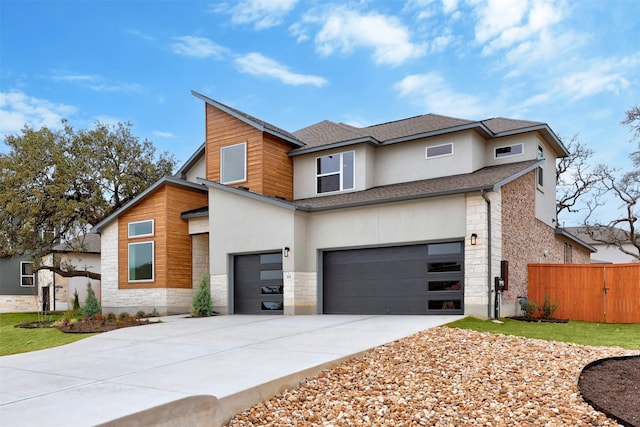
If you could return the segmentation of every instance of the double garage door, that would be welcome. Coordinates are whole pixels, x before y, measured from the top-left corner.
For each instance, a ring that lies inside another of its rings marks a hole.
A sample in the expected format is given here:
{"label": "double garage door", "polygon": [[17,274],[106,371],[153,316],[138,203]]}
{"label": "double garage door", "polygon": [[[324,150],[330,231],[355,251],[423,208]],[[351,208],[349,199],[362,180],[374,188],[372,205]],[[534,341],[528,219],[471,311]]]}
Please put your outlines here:
{"label": "double garage door", "polygon": [[323,302],[323,312],[329,314],[462,314],[464,298],[463,243],[459,242],[442,243],[394,247],[360,249],[325,252],[323,256]]}
{"label": "double garage door", "polygon": [[[322,259],[322,312],[328,314],[462,314],[464,301],[463,242],[448,242],[406,246],[330,251],[324,251]],[[238,314],[283,314],[282,253],[277,253],[234,256],[234,312]]]}

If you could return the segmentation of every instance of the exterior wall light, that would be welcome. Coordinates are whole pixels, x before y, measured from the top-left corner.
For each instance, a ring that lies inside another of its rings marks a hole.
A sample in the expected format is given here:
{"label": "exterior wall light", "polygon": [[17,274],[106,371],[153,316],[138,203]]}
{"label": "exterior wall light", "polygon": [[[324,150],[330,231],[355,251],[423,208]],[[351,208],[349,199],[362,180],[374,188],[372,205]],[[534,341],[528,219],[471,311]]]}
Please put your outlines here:
{"label": "exterior wall light", "polygon": [[476,245],[477,243],[477,237],[478,237],[476,233],[472,233],[471,236],[470,241],[471,245]]}
{"label": "exterior wall light", "polygon": [[290,248],[288,247],[284,247],[283,251],[283,255],[284,257],[288,257],[290,252]]}

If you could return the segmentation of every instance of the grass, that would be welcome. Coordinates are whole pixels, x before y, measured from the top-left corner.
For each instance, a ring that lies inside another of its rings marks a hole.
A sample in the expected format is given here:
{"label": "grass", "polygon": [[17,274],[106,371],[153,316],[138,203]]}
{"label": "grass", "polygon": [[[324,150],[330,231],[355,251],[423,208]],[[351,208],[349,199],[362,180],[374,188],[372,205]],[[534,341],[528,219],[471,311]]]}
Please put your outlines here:
{"label": "grass", "polygon": [[573,320],[566,323],[548,323],[526,322],[506,318],[501,320],[502,324],[467,316],[466,318],[450,323],[446,326],[451,327],[508,335],[579,344],[584,345],[618,347],[629,349],[640,349],[640,324],[616,324],[594,323]]}
{"label": "grass", "polygon": [[[95,334],[67,334],[62,332],[56,328],[37,328],[33,329],[17,328],[14,326],[25,322],[37,321],[38,317],[37,313],[8,313],[4,314],[0,314],[0,356],[20,353],[34,351],[67,344]],[[57,320],[60,315],[46,316]]]}

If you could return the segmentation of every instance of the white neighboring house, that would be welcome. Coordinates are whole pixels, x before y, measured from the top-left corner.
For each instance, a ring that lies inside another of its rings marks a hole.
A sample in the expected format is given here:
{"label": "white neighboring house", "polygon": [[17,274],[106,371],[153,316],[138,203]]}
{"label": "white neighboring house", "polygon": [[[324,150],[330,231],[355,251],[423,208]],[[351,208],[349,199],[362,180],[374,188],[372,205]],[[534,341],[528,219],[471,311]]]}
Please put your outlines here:
{"label": "white neighboring house", "polygon": [[600,240],[604,240],[605,234],[610,235],[614,233],[613,235],[618,240],[627,242],[622,245],[625,250],[632,252],[637,251],[628,239],[625,238],[623,229],[614,228],[608,228],[604,230],[600,229],[592,228],[591,231],[586,227],[565,227],[567,231],[595,248],[597,252],[591,254],[591,263],[595,264],[608,263],[613,263],[615,264],[640,262],[638,258],[623,252],[615,245],[601,242]]}
{"label": "white neighboring house", "polygon": [[[39,290],[38,294],[40,299],[48,297],[48,310],[67,310],[72,308],[74,292],[78,292],[80,305],[84,305],[87,295],[87,284],[90,283],[98,301],[101,301],[101,281],[82,276],[72,277],[65,277],[46,269],[40,269],[37,280]],[[42,265],[52,266],[54,256],[59,258],[60,265],[66,270],[70,268],[77,270],[100,274],[101,268],[101,242],[100,235],[94,234],[88,234],[80,238],[54,246],[53,252],[42,258]],[[39,305],[43,307],[43,301],[39,301]],[[55,292],[50,291],[55,288]],[[48,287],[48,290],[42,289]]]}

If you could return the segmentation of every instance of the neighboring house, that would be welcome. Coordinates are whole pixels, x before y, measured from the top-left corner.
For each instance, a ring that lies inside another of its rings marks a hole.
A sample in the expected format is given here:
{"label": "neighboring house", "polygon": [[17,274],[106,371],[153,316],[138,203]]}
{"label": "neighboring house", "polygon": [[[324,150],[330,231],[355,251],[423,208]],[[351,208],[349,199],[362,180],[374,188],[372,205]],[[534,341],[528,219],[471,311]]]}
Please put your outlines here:
{"label": "neighboring house", "polygon": [[599,228],[595,227],[566,227],[566,230],[588,244],[595,248],[596,252],[591,254],[590,262],[598,264],[605,263],[631,263],[640,261],[637,257],[622,252],[617,245],[601,242],[604,240],[612,242],[619,241],[624,249],[633,253],[639,252],[630,242],[624,230],[618,228],[610,227]]}
{"label": "neighboring house", "polygon": [[205,104],[206,140],[173,178],[167,176],[93,228],[102,235],[102,304],[106,311],[134,311],[187,312],[191,306],[191,297],[202,273],[209,273],[215,310],[225,313],[303,314],[318,313],[465,314],[491,318],[495,302],[494,280],[508,271],[508,290],[502,293],[501,315],[516,314],[517,297],[526,295],[528,263],[586,263],[593,248],[558,227],[555,216],[555,160],[569,153],[546,123],[500,118],[474,121],[429,114],[362,128],[325,121],[291,133],[197,93],[192,93]]}
{"label": "neighboring house", "polygon": [[23,257],[12,257],[0,258],[0,313],[25,312],[36,312],[39,308],[39,299],[35,273],[33,269],[32,256],[25,256]]}
{"label": "neighboring house", "polygon": [[[101,297],[101,281],[84,276],[65,277],[50,270],[40,269],[37,273],[37,283],[43,297],[50,296],[46,302],[50,310],[67,310],[73,308],[74,292],[78,292],[80,305],[84,304],[87,294],[87,284],[90,283],[99,302]],[[60,266],[62,270],[86,271],[100,274],[101,254],[101,248],[100,235],[91,233],[53,247],[52,253],[42,258],[42,266]]]}

